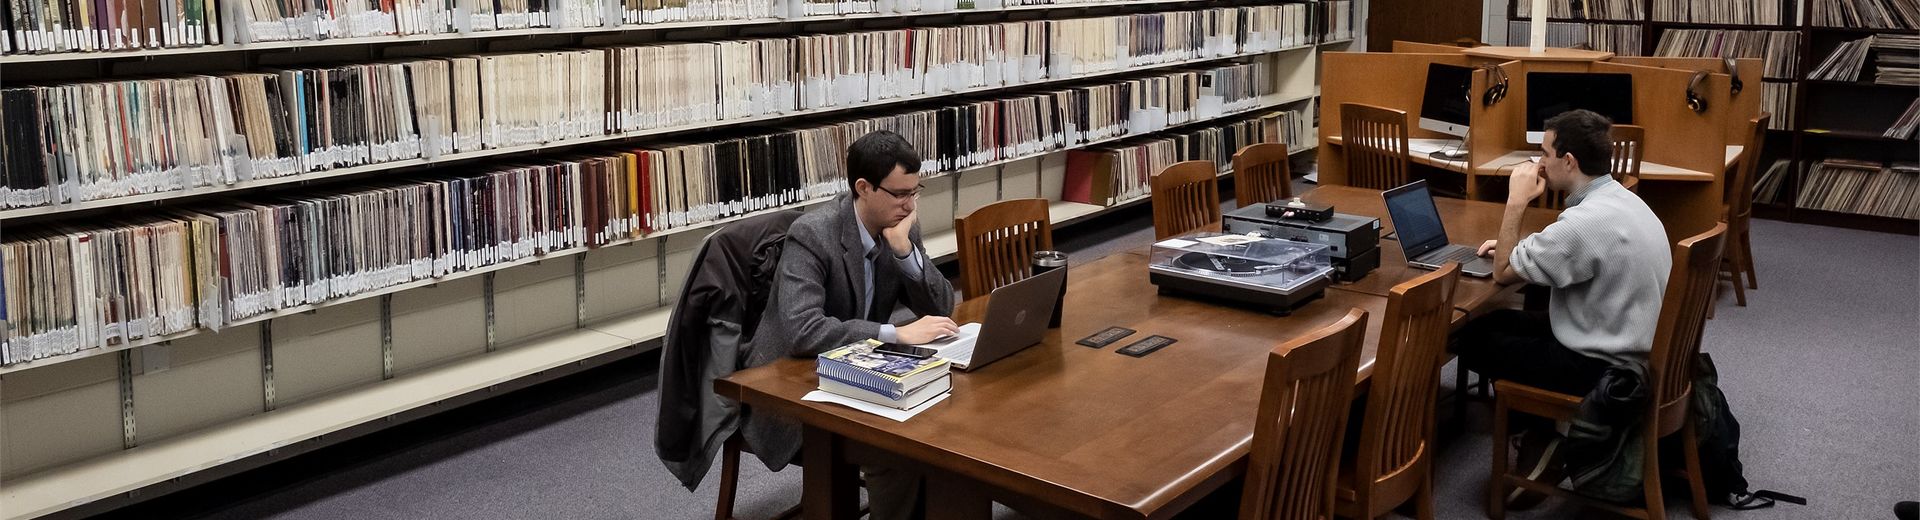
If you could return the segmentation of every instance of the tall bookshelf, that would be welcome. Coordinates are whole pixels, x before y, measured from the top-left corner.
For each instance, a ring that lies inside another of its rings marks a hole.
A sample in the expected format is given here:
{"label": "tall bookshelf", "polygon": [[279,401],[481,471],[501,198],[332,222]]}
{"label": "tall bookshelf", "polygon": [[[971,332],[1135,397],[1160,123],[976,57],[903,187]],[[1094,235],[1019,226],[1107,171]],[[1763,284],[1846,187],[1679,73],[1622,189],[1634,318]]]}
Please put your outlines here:
{"label": "tall bookshelf", "polygon": [[[484,398],[656,348],[703,236],[727,223],[773,211],[817,206],[829,196],[811,196],[742,214],[614,239],[603,244],[562,248],[229,320],[217,332],[201,327],[0,366],[0,519],[88,515],[234,473]],[[769,38],[878,30],[1080,18],[1279,4],[1303,4],[1312,13],[1306,38],[1294,45],[1126,66],[1111,70],[751,116],[642,129],[546,143],[496,147],[229,182],[195,188],[49,205],[0,209],[0,232],[158,215],[181,208],[381,186],[392,181],[584,154],[609,146],[644,147],[753,135],[1014,95],[1208,67],[1259,62],[1272,76],[1273,91],[1248,107],[1045,151],[1012,154],[925,176],[921,220],[930,256],[945,263],[956,255],[951,219],[998,199],[1048,197],[1056,228],[1145,202],[1144,196],[1105,207],[1059,200],[1066,152],[1226,124],[1274,110],[1300,111],[1310,120],[1317,101],[1319,53],[1355,46],[1353,36],[1327,37],[1328,8],[1352,3],[1171,0],[1120,0],[996,7],[960,1],[971,9],[465,32],[173,47],[143,50],[0,55],[0,88],[203,74],[227,74],[449,56]],[[1350,11],[1352,33],[1365,25]]]}
{"label": "tall bookshelf", "polygon": [[[1549,24],[1566,24],[1584,29],[1596,27],[1638,31],[1641,44],[1636,48],[1597,48],[1627,55],[1657,55],[1662,37],[1673,30],[1764,31],[1794,37],[1791,56],[1782,56],[1787,74],[1767,73],[1761,89],[1788,89],[1782,103],[1763,101],[1763,109],[1775,113],[1757,177],[1781,160],[1788,164],[1776,199],[1755,201],[1756,214],[1765,218],[1907,234],[1920,233],[1920,223],[1913,219],[1831,211],[1802,207],[1796,203],[1797,195],[1807,187],[1811,170],[1828,158],[1863,160],[1885,164],[1915,162],[1920,151],[1920,141],[1880,136],[1920,92],[1913,86],[1876,85],[1872,81],[1840,82],[1809,80],[1809,73],[1841,43],[1877,34],[1914,34],[1916,29],[1876,29],[1856,27],[1828,27],[1810,23],[1814,1],[1838,2],[1844,0],[1765,0],[1778,8],[1779,23],[1729,23],[1667,20],[1655,15],[1657,5],[1684,0],[1612,0],[1638,4],[1644,16],[1633,18],[1548,17]],[[1512,0],[1507,5],[1508,36],[1525,40],[1527,18],[1519,6],[1527,0]],[[1557,45],[1572,43],[1565,40],[1550,43]]]}

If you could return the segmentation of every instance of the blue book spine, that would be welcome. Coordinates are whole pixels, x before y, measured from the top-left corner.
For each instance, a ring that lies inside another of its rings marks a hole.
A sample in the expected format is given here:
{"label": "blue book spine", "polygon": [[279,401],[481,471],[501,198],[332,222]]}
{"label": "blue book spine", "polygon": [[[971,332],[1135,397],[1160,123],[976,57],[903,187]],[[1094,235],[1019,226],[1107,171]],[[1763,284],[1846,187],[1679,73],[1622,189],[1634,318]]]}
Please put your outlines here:
{"label": "blue book spine", "polygon": [[898,400],[904,398],[905,391],[896,396],[893,392],[880,388],[875,388],[863,383],[853,381],[849,381],[829,374],[822,373],[817,375],[823,379],[831,380],[840,383],[873,393],[880,396],[884,396],[890,399]]}
{"label": "blue book spine", "polygon": [[877,394],[889,396],[895,400],[905,396],[905,389],[899,384],[883,376],[831,358],[821,357],[818,363],[817,374],[823,377],[829,377],[837,381],[860,388],[872,390]]}

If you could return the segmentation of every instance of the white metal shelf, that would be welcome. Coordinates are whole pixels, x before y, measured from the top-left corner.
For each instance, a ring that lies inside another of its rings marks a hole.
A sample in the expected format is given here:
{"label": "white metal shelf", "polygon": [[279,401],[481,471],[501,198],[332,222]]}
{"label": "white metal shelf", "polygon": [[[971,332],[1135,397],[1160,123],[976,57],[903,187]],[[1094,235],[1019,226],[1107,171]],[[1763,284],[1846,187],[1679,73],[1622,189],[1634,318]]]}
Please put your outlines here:
{"label": "white metal shelf", "polygon": [[[348,428],[634,345],[664,337],[673,307],[664,306],[592,322],[579,329],[546,336],[473,357],[221,425],[186,436],[180,436],[10,480],[0,491],[0,501],[9,505],[0,515],[8,519],[40,517],[80,504],[97,501]],[[1061,201],[1050,202],[1049,214],[1057,229],[1149,201],[1142,195],[1108,206]],[[948,257],[958,251],[951,230],[924,238],[930,258]],[[708,228],[704,225],[671,231],[682,232]],[[1292,151],[1296,154],[1314,149],[1310,146]]]}
{"label": "white metal shelf", "polygon": [[371,384],[179,436],[9,480],[0,489],[0,517],[18,519],[41,517],[79,505],[133,492],[141,488],[408,411],[627,347],[644,340],[605,330],[664,328],[670,308],[657,308],[613,320],[603,324],[538,338],[499,350]]}
{"label": "white metal shelf", "polygon": [[970,88],[952,92],[901,97],[799,111],[644,130],[548,143],[488,149],[440,155],[434,159],[418,158],[303,173],[281,177],[238,182],[231,184],[53,205],[0,210],[0,221],[162,201],[170,199],[228,193],[286,184],[336,178],[382,171],[447,163],[480,158],[530,153],[645,137],[748,125],[795,118],[837,113],[880,106],[1061,83],[1241,58],[1311,49],[1311,44],[1268,51],[1240,53],[1145,65],[1062,78],[1050,78],[1035,82]]}
{"label": "white metal shelf", "polygon": [[499,39],[551,35],[581,35],[790,24],[991,13],[1168,4],[1201,2],[1205,0],[1124,0],[1113,2],[1096,2],[1018,6],[988,9],[973,9],[931,12],[891,13],[869,13],[778,18],[670,22],[650,24],[626,24],[615,26],[564,28],[538,28],[404,35],[221,44],[190,47],[0,55],[0,65],[94,60],[139,59],[168,56],[300,49],[304,48],[367,45],[396,45],[435,41]]}
{"label": "white metal shelf", "polygon": [[[713,227],[767,213],[805,207],[825,202],[831,198],[819,198],[760,211],[662,231],[641,237],[616,240],[594,248],[577,247],[554,251],[544,254],[452,273],[442,277],[414,281],[325,301],[281,309],[229,322],[224,327],[235,327],[303,313],[413,289],[421,288],[509,268],[565,258],[597,248],[612,247],[634,242],[656,239],[680,233],[709,230]],[[210,332],[202,327],[169,335],[149,337],[116,345],[88,349],[77,352],[0,366],[0,375],[7,374],[179,339]],[[1177,124],[1145,134],[1116,136],[1030,155],[968,166],[967,170],[990,167],[1068,150],[1084,148],[1265,110],[1312,98],[1306,95],[1265,103],[1252,109],[1223,114],[1219,116]]]}

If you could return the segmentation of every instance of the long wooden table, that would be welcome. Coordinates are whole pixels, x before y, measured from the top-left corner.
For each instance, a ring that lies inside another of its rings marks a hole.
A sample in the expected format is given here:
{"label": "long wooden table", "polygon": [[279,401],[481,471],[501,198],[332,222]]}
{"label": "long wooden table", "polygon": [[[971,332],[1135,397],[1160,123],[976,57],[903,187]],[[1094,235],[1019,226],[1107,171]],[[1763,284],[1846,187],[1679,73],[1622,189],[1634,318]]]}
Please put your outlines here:
{"label": "long wooden table", "polygon": [[[881,461],[928,475],[927,510],[931,518],[986,518],[993,500],[1041,516],[1144,519],[1170,517],[1244,472],[1267,354],[1279,343],[1333,322],[1355,307],[1372,314],[1356,383],[1370,378],[1386,298],[1376,289],[1416,275],[1397,260],[1356,284],[1338,286],[1286,317],[1176,296],[1163,296],[1148,282],[1146,253],[1121,253],[1071,268],[1062,327],[1049,332],[1041,343],[973,372],[953,374],[953,396],[903,423],[834,405],[800,400],[817,386],[814,360],[786,359],[715,381],[716,392],[767,413],[780,414],[804,424],[804,505],[808,519],[855,518],[858,505],[857,462]],[[1460,240],[1498,232],[1484,227],[1489,210],[1497,227],[1497,205],[1441,203],[1441,212]],[[1309,199],[1333,201],[1346,213],[1385,212],[1377,191],[1323,186],[1309,194]],[[1180,341],[1141,359],[1115,353],[1120,346],[1157,333]],[[1481,279],[1462,283],[1456,305],[1484,305],[1503,288]],[[1123,326],[1139,331],[1117,344],[1095,350],[1072,342],[1110,326]],[[983,318],[987,297],[961,303],[954,317],[963,322]],[[1456,322],[1475,309],[1456,312]]]}
{"label": "long wooden table", "polygon": [[[1408,265],[1397,237],[1387,237],[1395,229],[1387,216],[1382,191],[1344,186],[1320,186],[1300,196],[1303,200],[1333,206],[1336,212],[1379,217],[1382,223],[1380,248],[1381,258],[1379,267],[1361,280],[1334,285],[1336,289],[1360,292],[1385,297],[1394,286],[1428,272]],[[1486,240],[1496,239],[1504,206],[1496,203],[1437,197],[1435,203],[1450,242],[1475,247]],[[1489,279],[1463,276],[1456,288],[1454,300],[1455,307],[1473,317],[1487,310],[1491,302],[1507,292],[1517,290],[1517,286],[1500,286]],[[1543,229],[1558,217],[1558,211],[1528,207],[1522,218],[1522,232],[1533,232]]]}

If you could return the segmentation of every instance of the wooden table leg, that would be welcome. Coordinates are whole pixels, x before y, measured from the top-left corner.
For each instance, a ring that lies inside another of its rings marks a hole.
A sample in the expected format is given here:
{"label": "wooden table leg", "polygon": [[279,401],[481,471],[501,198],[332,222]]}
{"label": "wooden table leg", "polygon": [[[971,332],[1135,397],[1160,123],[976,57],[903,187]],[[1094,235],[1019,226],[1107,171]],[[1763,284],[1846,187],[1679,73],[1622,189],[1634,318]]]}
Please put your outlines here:
{"label": "wooden table leg", "polygon": [[845,461],[843,439],[829,431],[808,425],[803,429],[803,500],[804,518],[811,520],[830,520],[859,517],[859,484],[857,468]]}
{"label": "wooden table leg", "polygon": [[926,511],[928,520],[975,520],[991,518],[992,513],[991,501],[982,493],[977,484],[944,472],[935,472],[927,476],[926,487]]}

